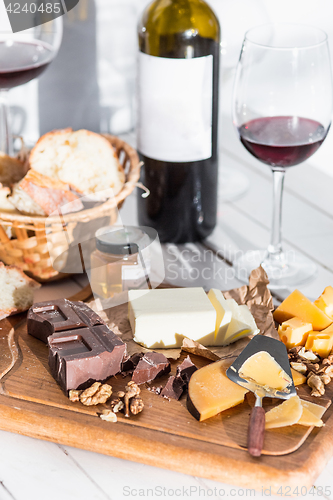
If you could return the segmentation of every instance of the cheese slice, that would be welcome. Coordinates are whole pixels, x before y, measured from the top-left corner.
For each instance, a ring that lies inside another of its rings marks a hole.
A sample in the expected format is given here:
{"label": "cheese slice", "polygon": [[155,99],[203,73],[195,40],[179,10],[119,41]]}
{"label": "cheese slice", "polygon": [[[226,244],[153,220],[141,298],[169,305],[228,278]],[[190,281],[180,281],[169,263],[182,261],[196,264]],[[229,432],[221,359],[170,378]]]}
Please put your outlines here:
{"label": "cheese slice", "polygon": [[273,315],[275,320],[280,324],[294,317],[298,317],[306,323],[311,323],[314,330],[321,330],[328,327],[333,322],[329,317],[298,290],[294,290],[280,305],[275,311]]}
{"label": "cheese slice", "polygon": [[282,390],[286,388],[292,381],[289,376],[268,352],[264,351],[259,351],[247,359],[239,369],[239,376],[247,380],[252,381],[261,386],[271,388],[271,389]]}
{"label": "cheese slice", "polygon": [[303,409],[300,398],[298,396],[294,396],[275,407],[266,413],[265,418],[265,428],[268,429],[277,428],[296,424],[300,419],[302,415]]}
{"label": "cheese slice", "polygon": [[321,419],[326,410],[326,408],[316,404],[302,400],[297,395],[285,401],[265,414],[265,428],[267,429],[283,427],[296,424],[300,425],[322,427],[323,423]]}
{"label": "cheese slice", "polygon": [[314,305],[315,305],[324,312],[327,316],[333,320],[333,287],[331,286],[327,286],[324,291],[319,298],[314,301]]}
{"label": "cheese slice", "polygon": [[286,346],[288,350],[296,346],[304,346],[306,342],[308,334],[313,330],[311,323],[307,323],[302,320],[298,318],[294,317],[289,320],[285,321],[279,326],[278,331],[281,340]]}
{"label": "cheese slice", "polygon": [[238,305],[234,299],[227,299],[226,301],[227,305],[231,312],[232,316],[231,320],[222,343],[217,345],[227,345],[243,337],[251,335],[255,335],[260,332],[251,313],[249,309],[246,305]]}
{"label": "cheese slice", "polygon": [[190,379],[188,390],[188,394],[187,407],[191,414],[200,421],[205,420],[221,412],[237,405],[244,401],[244,396],[249,391],[231,381],[226,375],[226,371],[232,363],[232,360],[221,360],[210,364],[194,372]]}
{"label": "cheese slice", "polygon": [[320,427],[324,425],[321,419],[325,412],[326,408],[322,406],[315,403],[309,402],[301,399],[301,403],[303,408],[303,412],[298,424],[303,425],[310,426],[315,425],[313,426]]}
{"label": "cheese slice", "polygon": [[332,325],[320,332],[311,332],[309,333],[305,347],[307,350],[311,350],[316,353],[323,358],[325,358],[329,356],[333,348],[333,325]]}
{"label": "cheese slice", "polygon": [[217,345],[224,345],[226,334],[229,326],[232,319],[232,312],[229,306],[227,301],[224,297],[221,291],[216,289],[211,289],[208,294],[208,297],[216,311],[216,322],[214,344]]}
{"label": "cheese slice", "polygon": [[214,345],[216,318],[216,312],[203,288],[179,288],[175,289],[129,290],[129,319],[135,341],[148,348],[165,348],[180,347],[185,336],[206,346]]}

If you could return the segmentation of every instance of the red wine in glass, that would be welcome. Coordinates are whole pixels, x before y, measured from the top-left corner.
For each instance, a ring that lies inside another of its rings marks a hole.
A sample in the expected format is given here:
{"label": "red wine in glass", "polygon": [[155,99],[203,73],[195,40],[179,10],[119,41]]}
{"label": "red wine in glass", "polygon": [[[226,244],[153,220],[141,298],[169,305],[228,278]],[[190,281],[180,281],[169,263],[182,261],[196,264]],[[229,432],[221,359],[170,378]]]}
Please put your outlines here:
{"label": "red wine in glass", "polygon": [[259,160],[273,167],[280,167],[284,168],[294,166],[308,159],[320,146],[327,135],[328,129],[315,120],[294,116],[274,116],[254,119],[244,124],[238,129],[241,141],[248,151]]}
{"label": "red wine in glass", "polygon": [[53,48],[40,41],[28,42],[7,40],[0,42],[0,89],[9,89],[26,83],[38,76],[42,73],[51,61],[54,56]]}

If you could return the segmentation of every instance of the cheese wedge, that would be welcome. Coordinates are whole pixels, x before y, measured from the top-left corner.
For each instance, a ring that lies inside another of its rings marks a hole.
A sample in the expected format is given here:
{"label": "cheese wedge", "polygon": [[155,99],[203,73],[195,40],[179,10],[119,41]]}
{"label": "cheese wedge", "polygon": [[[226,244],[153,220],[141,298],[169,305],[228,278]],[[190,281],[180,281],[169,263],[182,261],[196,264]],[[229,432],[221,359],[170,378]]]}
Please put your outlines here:
{"label": "cheese wedge", "polygon": [[294,396],[275,407],[266,413],[265,418],[265,428],[268,429],[283,427],[296,424],[300,419],[302,415],[303,409],[300,398],[298,396]]}
{"label": "cheese wedge", "polygon": [[188,388],[187,407],[189,411],[197,420],[202,421],[207,419],[223,411],[242,403],[245,395],[248,391],[230,380],[226,375],[226,371],[233,362],[230,360],[221,360],[210,364],[194,372],[191,377]]}
{"label": "cheese wedge", "polygon": [[333,287],[331,286],[327,286],[324,291],[319,298],[314,301],[314,304],[320,309],[330,318],[333,320]]}
{"label": "cheese wedge", "polygon": [[331,324],[333,320],[328,317],[324,312],[315,305],[299,291],[296,289],[286,298],[274,312],[274,319],[280,324],[294,317],[300,318],[302,320],[306,323],[311,323],[314,330],[322,330],[326,328]]}
{"label": "cheese wedge", "polygon": [[234,299],[227,299],[226,302],[228,307],[231,311],[232,317],[226,333],[222,343],[217,345],[227,345],[238,340],[243,337],[251,335],[255,335],[260,332],[251,313],[249,309],[246,305],[238,305]]}
{"label": "cheese wedge", "polygon": [[333,325],[330,326],[320,332],[311,332],[309,333],[305,347],[307,350],[311,350],[316,353],[323,358],[325,358],[329,356],[333,348]]}
{"label": "cheese wedge", "polygon": [[239,369],[239,376],[247,380],[252,381],[261,386],[279,390],[283,390],[292,382],[289,376],[268,352],[264,351],[259,351],[248,358]]}
{"label": "cheese wedge", "polygon": [[306,382],[307,378],[305,375],[291,368],[291,372],[293,380],[295,386],[298,386],[303,384]]}
{"label": "cheese wedge", "polygon": [[281,340],[286,346],[288,350],[296,346],[304,346],[306,342],[309,331],[310,333],[313,329],[311,323],[307,323],[298,318],[294,317],[289,320],[285,321],[279,326],[278,331]]}
{"label": "cheese wedge", "polygon": [[208,297],[216,311],[216,321],[215,332],[214,345],[223,345],[226,335],[229,326],[232,319],[232,312],[229,306],[227,301],[224,297],[221,291],[216,289],[211,289],[208,294]]}

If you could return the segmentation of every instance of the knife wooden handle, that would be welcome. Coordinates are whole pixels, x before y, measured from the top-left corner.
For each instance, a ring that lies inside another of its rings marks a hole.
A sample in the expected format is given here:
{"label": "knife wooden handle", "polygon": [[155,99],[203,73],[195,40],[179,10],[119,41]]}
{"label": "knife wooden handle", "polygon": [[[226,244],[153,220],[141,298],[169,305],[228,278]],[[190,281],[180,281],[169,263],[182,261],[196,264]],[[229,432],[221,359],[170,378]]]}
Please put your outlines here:
{"label": "knife wooden handle", "polygon": [[249,423],[248,432],[248,453],[254,457],[260,457],[263,446],[265,430],[265,409],[259,406],[255,406],[252,410]]}

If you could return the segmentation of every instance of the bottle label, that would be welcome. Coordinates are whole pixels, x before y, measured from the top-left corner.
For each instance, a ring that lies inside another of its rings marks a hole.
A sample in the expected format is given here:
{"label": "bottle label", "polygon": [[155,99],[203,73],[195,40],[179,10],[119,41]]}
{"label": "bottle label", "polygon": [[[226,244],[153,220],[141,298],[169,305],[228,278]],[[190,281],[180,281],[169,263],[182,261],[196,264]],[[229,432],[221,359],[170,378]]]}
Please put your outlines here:
{"label": "bottle label", "polygon": [[213,59],[212,55],[188,59],[165,58],[148,55],[139,51],[138,94],[139,117],[138,124],[138,149],[143,155],[156,160],[171,162],[187,162],[204,160],[212,157]]}
{"label": "bottle label", "polygon": [[[144,270],[141,265],[127,265],[122,267],[122,290],[127,291],[133,289],[143,289],[147,288],[147,284],[146,277]],[[148,263],[147,272],[149,275],[150,269],[150,263],[146,262],[146,266]]]}

